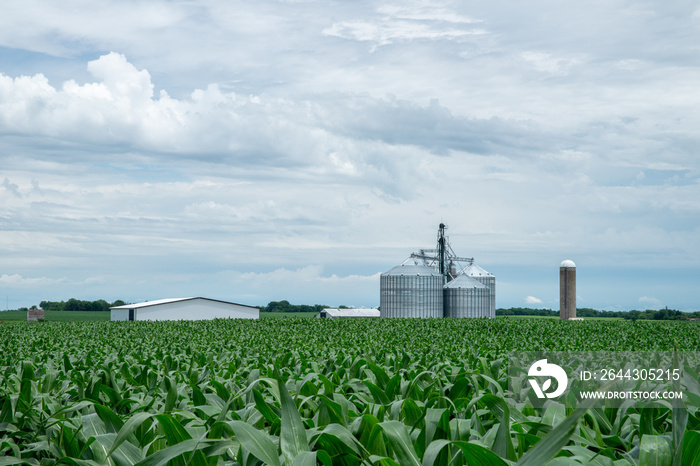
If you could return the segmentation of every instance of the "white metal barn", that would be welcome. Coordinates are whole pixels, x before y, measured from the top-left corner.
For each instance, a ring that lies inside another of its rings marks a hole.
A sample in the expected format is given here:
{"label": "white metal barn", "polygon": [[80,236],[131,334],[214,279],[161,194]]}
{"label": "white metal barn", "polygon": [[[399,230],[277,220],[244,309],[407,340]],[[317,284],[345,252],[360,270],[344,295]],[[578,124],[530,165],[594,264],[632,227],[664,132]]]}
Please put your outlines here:
{"label": "white metal barn", "polygon": [[315,317],[320,318],[376,318],[380,317],[380,311],[377,309],[338,309],[326,308],[319,312],[319,314]]}
{"label": "white metal barn", "polygon": [[148,320],[152,321],[175,320],[209,320],[219,318],[259,319],[259,309],[255,307],[201,297],[192,297],[189,298],[164,299],[111,307],[111,321],[141,321]]}

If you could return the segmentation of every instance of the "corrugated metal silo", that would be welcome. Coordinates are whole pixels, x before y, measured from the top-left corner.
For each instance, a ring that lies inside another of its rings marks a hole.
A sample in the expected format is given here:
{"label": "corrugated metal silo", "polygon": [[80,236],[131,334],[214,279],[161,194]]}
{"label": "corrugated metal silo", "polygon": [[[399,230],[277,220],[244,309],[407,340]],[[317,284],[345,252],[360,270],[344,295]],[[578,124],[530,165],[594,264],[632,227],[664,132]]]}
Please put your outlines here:
{"label": "corrugated metal silo", "polygon": [[472,262],[460,272],[480,282],[489,288],[490,296],[489,314],[488,317],[495,318],[495,299],[496,293],[495,289],[496,283],[495,276]]}
{"label": "corrugated metal silo", "polygon": [[444,286],[444,317],[465,318],[490,317],[490,291],[488,286],[464,274],[461,274]]}
{"label": "corrugated metal silo", "polygon": [[381,317],[443,317],[443,290],[444,278],[436,269],[423,265],[418,260],[410,259],[380,276],[380,311]]}

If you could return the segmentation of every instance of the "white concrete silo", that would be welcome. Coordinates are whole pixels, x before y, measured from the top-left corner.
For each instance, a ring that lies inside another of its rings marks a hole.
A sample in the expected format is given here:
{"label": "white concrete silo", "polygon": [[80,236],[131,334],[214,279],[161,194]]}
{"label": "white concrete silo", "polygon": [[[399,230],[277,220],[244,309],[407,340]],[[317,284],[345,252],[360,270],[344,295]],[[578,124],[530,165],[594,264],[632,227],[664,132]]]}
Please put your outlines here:
{"label": "white concrete silo", "polygon": [[570,260],[563,260],[560,265],[560,319],[565,320],[576,319],[576,266],[574,262]]}

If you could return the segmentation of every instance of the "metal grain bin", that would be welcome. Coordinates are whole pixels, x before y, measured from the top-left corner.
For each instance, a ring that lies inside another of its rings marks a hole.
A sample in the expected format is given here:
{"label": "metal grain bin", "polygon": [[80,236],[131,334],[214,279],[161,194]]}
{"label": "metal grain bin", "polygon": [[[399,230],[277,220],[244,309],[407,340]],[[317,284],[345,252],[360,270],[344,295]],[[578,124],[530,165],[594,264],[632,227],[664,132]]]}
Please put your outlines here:
{"label": "metal grain bin", "polygon": [[488,286],[464,274],[461,274],[444,286],[444,317],[463,318],[490,317],[490,291]]}
{"label": "metal grain bin", "polygon": [[416,260],[410,259],[380,276],[380,311],[381,317],[397,318],[404,317],[443,317],[443,293],[444,277],[434,268],[419,264]]}
{"label": "metal grain bin", "polygon": [[475,264],[472,261],[468,266],[463,269],[460,273],[468,276],[480,282],[489,288],[490,296],[489,315],[486,317],[495,317],[496,280],[494,275]]}

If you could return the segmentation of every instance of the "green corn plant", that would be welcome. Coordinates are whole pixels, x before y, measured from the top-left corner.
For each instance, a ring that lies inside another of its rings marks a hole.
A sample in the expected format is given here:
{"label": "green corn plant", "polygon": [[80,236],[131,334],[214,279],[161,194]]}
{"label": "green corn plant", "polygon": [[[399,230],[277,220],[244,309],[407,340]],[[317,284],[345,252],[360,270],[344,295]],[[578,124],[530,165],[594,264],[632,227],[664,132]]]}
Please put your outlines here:
{"label": "green corn plant", "polygon": [[332,320],[271,319],[256,321],[141,322],[63,322],[34,326],[21,322],[0,323],[0,464],[159,465],[278,464],[419,465],[514,464],[689,464],[700,464],[696,457],[700,440],[700,385],[696,365],[684,367],[696,384],[686,403],[625,403],[619,408],[574,409],[575,399],[547,403],[546,408],[514,403],[504,362],[510,350],[631,350],[698,351],[700,326],[683,322],[616,322],[586,321],[575,327],[553,320],[414,319]]}

